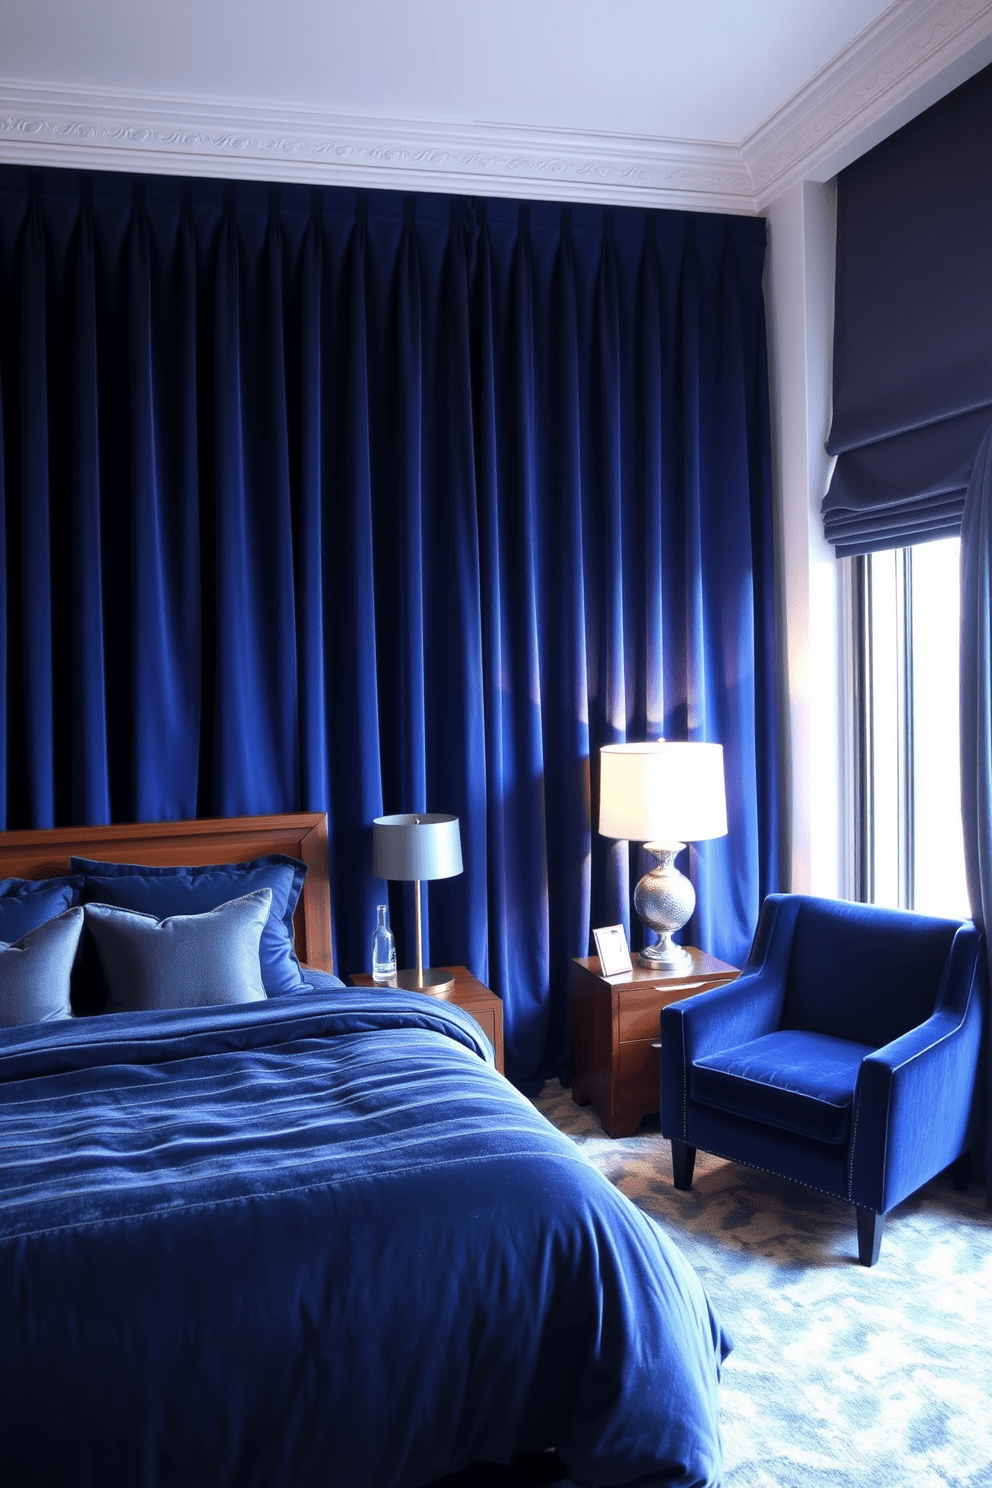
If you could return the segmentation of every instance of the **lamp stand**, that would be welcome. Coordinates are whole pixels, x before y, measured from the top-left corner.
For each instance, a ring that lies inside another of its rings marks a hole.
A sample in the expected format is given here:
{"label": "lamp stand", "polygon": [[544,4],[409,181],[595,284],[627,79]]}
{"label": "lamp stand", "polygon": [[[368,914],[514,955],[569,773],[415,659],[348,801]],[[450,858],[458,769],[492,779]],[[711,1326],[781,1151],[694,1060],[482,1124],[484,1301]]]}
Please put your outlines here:
{"label": "lamp stand", "polygon": [[640,965],[659,970],[686,970],[692,963],[689,953],[671,940],[671,936],[687,923],[695,907],[696,897],[692,883],[674,865],[674,859],[685,846],[682,842],[667,845],[655,842],[644,844],[644,849],[656,859],[656,865],[641,878],[634,892],[634,907],[641,921],[658,935],[658,943],[644,948],[637,957]]}
{"label": "lamp stand", "polygon": [[454,988],[454,978],[446,969],[424,969],[422,953],[422,929],[421,884],[420,880],[414,880],[416,941],[416,970],[397,971],[395,978],[396,986],[407,990],[425,991],[431,995],[444,997]]}

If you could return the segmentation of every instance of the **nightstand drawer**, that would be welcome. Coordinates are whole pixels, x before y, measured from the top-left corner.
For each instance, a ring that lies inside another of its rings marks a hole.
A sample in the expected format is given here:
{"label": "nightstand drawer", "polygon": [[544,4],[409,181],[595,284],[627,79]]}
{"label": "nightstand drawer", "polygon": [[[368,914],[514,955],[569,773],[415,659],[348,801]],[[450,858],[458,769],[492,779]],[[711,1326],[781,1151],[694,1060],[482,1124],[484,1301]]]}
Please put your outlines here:
{"label": "nightstand drawer", "polygon": [[496,1019],[493,1010],[473,1005],[464,1008],[474,1020],[478,1022],[489,1041],[495,1049],[497,1044],[496,1035]]}
{"label": "nightstand drawer", "polygon": [[646,1107],[651,1110],[657,1109],[660,1074],[660,1052],[649,1039],[622,1043],[618,1051],[617,1070],[623,1106]]}
{"label": "nightstand drawer", "polygon": [[698,979],[683,983],[674,989],[650,987],[623,990],[619,995],[618,1006],[619,1039],[621,1043],[638,1040],[658,1038],[660,1009],[667,1004],[692,995],[711,986],[712,982]]}

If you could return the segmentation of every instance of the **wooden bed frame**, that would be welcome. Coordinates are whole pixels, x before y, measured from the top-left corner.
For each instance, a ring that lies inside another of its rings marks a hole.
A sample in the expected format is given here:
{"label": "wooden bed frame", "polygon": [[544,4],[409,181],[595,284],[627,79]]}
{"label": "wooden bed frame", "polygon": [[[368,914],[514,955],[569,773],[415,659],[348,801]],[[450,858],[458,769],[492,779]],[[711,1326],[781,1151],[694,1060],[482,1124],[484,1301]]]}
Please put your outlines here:
{"label": "wooden bed frame", "polygon": [[305,863],[308,869],[294,919],[294,946],[301,962],[317,970],[333,972],[329,883],[327,822],[323,812],[252,817],[0,832],[0,878],[14,877],[36,879],[68,874],[70,856],[149,865],[196,865],[246,861],[271,853],[284,853]]}

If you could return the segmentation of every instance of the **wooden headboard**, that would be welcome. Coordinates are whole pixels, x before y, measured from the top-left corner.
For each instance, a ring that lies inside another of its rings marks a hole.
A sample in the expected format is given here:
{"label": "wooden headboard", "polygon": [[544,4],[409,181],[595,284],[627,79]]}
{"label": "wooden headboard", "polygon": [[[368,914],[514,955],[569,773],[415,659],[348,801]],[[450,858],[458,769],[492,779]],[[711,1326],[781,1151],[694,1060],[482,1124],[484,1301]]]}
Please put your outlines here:
{"label": "wooden headboard", "polygon": [[100,860],[154,865],[211,864],[246,861],[270,853],[285,853],[305,863],[308,870],[294,918],[294,943],[300,961],[322,971],[333,972],[326,817],[320,812],[253,817],[0,832],[0,877],[43,878],[69,873],[69,858],[74,855]]}

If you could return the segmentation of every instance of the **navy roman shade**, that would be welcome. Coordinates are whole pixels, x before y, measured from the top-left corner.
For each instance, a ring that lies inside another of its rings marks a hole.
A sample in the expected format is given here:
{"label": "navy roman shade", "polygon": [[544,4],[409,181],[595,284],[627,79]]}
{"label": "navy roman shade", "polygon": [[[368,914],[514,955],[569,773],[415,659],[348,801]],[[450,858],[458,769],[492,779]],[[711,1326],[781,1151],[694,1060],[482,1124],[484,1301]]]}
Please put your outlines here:
{"label": "navy roman shade", "polygon": [[969,477],[982,436],[992,420],[992,66],[984,70],[843,171],[839,177],[833,379],[833,421],[826,449],[838,459],[822,508],[825,534],[841,555],[897,547],[958,532]]}

